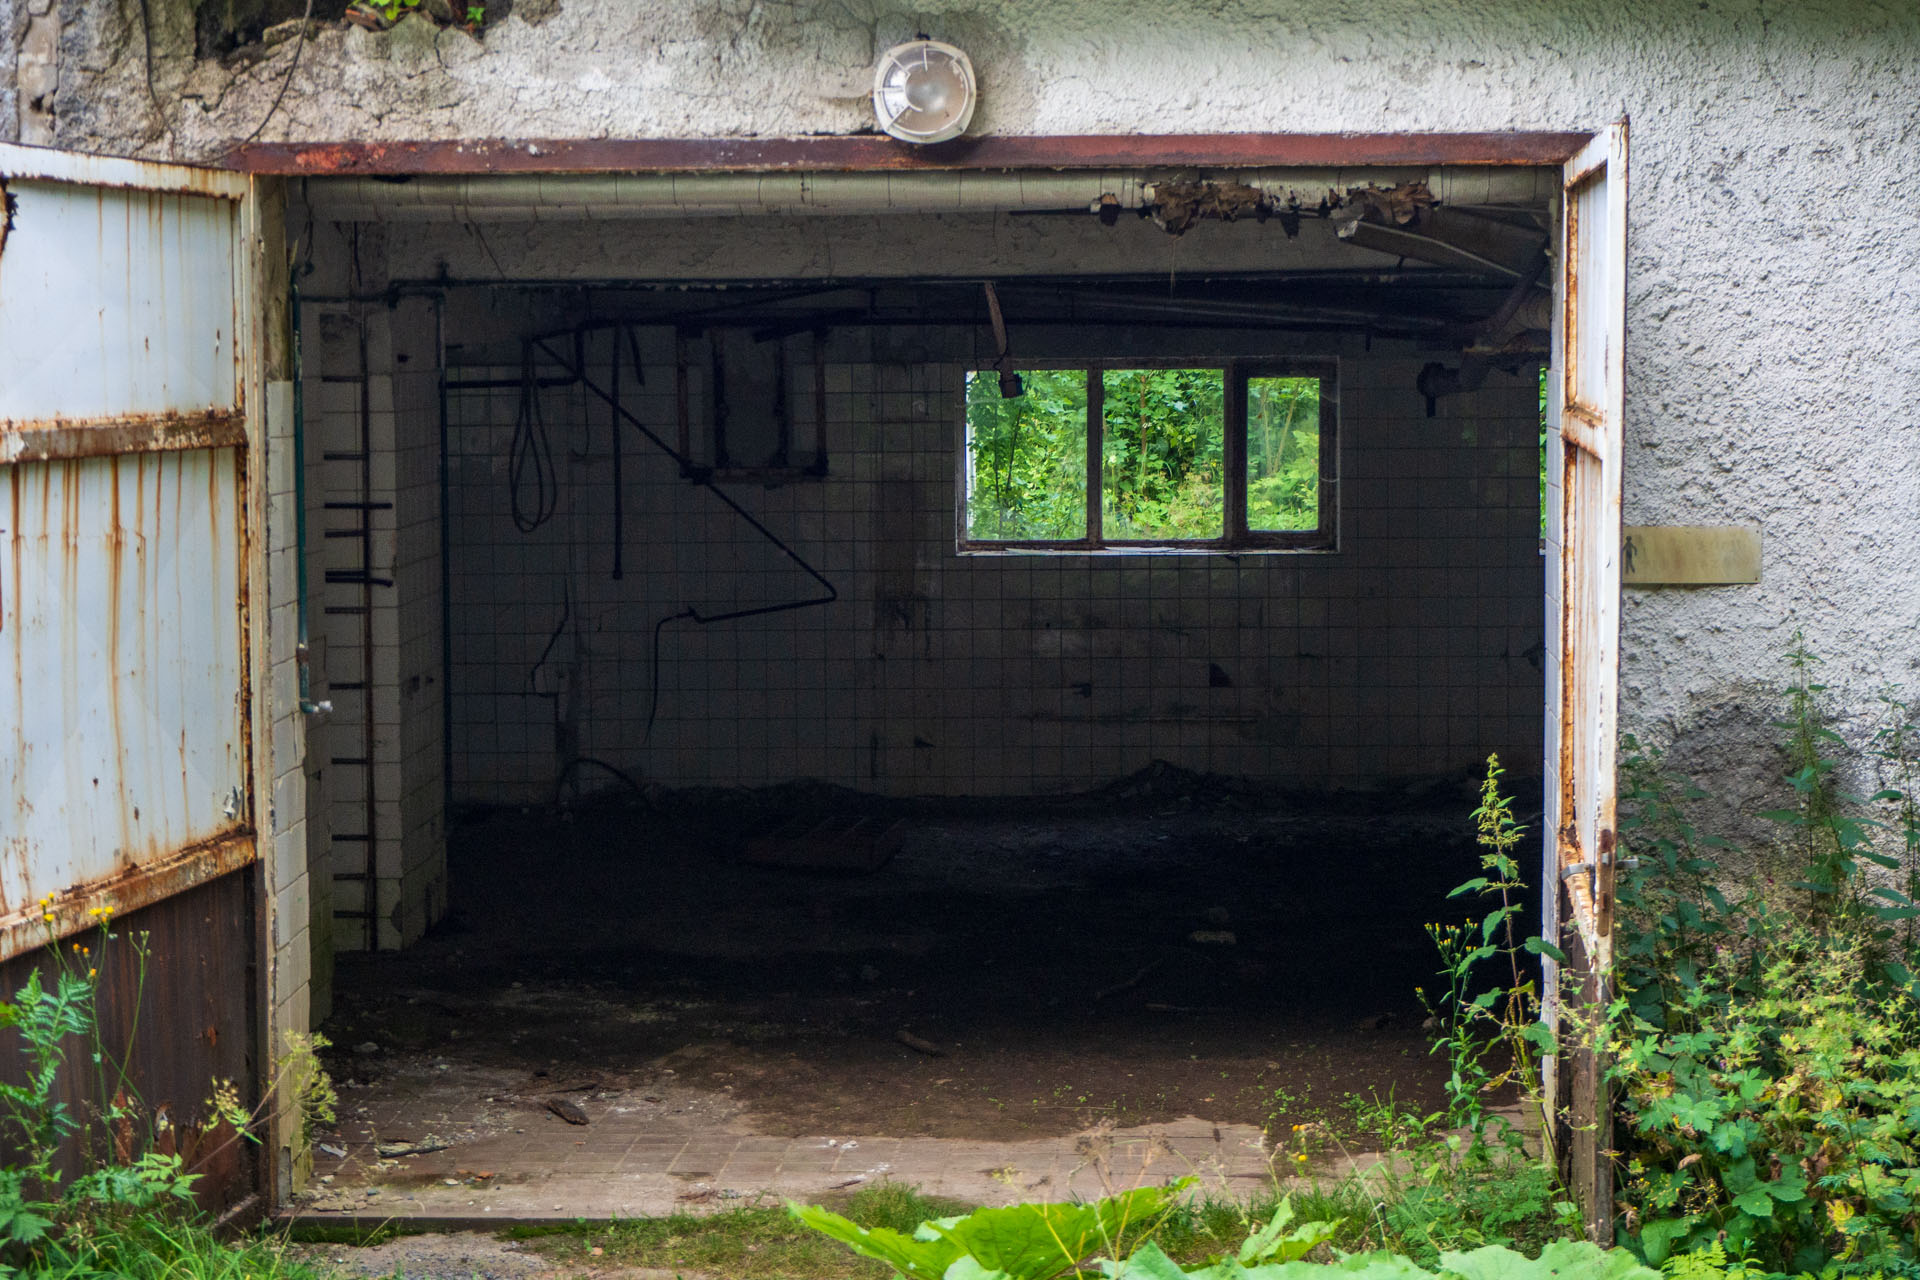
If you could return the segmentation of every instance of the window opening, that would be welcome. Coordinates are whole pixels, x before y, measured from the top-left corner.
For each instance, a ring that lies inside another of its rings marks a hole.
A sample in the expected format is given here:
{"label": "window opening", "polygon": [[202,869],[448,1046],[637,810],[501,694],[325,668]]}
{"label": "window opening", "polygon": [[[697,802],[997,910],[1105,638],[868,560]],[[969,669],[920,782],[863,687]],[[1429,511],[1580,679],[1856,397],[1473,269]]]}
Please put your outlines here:
{"label": "window opening", "polygon": [[1225,371],[1221,369],[1133,369],[1103,370],[1102,523],[1108,541],[1219,540],[1225,533],[1224,420]]}
{"label": "window opening", "polygon": [[1310,361],[1134,362],[1113,369],[1098,365],[1023,367],[1023,394],[1006,398],[997,368],[966,372],[961,521],[963,549],[986,551],[1143,549],[1300,550],[1334,547],[1337,380],[1332,360]]}

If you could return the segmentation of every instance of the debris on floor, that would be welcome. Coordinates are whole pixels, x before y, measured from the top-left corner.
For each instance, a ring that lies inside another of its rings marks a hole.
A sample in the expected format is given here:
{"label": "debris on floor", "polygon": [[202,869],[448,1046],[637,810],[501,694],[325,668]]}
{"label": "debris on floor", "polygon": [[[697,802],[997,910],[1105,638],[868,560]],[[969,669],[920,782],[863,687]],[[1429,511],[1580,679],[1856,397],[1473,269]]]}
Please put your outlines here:
{"label": "debris on floor", "polygon": [[[861,1179],[892,1177],[973,1199],[1070,1194],[1073,1135],[1100,1124],[1138,1135],[1185,1123],[1235,1135],[1232,1168],[1260,1167],[1262,1133],[1343,1120],[1350,1094],[1432,1111],[1442,1102],[1442,1065],[1428,1054],[1415,990],[1437,967],[1423,925],[1449,912],[1445,894],[1478,864],[1456,797],[1315,811],[1268,801],[1169,770],[1081,803],[877,802],[863,815],[846,792],[822,796],[815,812],[855,813],[900,836],[890,860],[859,876],[752,864],[744,852],[771,815],[808,810],[805,795],[719,793],[706,805],[676,794],[649,810],[581,808],[567,825],[516,812],[481,815],[449,833],[454,916],[410,951],[340,956],[331,1039],[380,1049],[329,1058],[341,1095],[339,1132],[321,1135],[319,1212],[353,1214],[362,1188],[382,1189],[381,1213],[588,1213],[576,1191],[607,1206],[718,1204],[767,1190],[814,1196]],[[1005,1165],[1028,1171],[1016,1191],[982,1172]]]}

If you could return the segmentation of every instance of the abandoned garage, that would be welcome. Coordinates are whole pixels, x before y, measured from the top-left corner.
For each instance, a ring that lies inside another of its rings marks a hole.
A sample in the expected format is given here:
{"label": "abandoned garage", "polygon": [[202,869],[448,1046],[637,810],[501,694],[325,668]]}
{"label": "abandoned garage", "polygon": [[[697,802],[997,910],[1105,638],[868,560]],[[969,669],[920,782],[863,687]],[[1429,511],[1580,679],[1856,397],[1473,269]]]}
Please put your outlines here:
{"label": "abandoned garage", "polygon": [[[630,1174],[634,1205],[671,1203],[689,1169],[720,1181],[788,1173],[765,1158],[739,1169],[705,1148],[729,1139],[1005,1141],[1201,1118],[1251,1137],[1355,1093],[1435,1095],[1414,992],[1432,970],[1422,925],[1473,867],[1471,782],[1492,752],[1534,793],[1544,726],[1540,374],[1551,312],[1544,251],[1558,171],[1514,166],[1374,175],[1265,172],[1184,184],[1141,173],[676,181],[310,181],[293,222],[317,228],[300,284],[309,536],[309,698],[331,706],[308,751],[310,838],[330,872],[335,1036],[372,1095],[363,1144],[457,1123],[483,1138],[438,1157],[449,1168],[513,1163],[487,1147],[526,1122],[499,1099],[546,1073],[745,1115],[673,1152],[587,1171]],[[985,1196],[996,1160],[930,1143],[908,1163],[919,1181]],[[416,1069],[466,1068],[467,1109],[425,1115],[400,1085]],[[790,1187],[902,1168],[878,1156],[806,1170]]]}
{"label": "abandoned garage", "polygon": [[[772,1191],[804,1198],[886,1177],[978,1201],[1074,1195],[1141,1162],[1265,1180],[1272,1131],[1336,1122],[1347,1097],[1436,1098],[1418,989],[1436,967],[1425,929],[1477,863],[1469,814],[1490,755],[1530,829],[1539,928],[1566,942],[1576,980],[1608,960],[1615,742],[1629,728],[1691,764],[1767,740],[1771,675],[1786,635],[1864,656],[1831,681],[1846,732],[1911,657],[1913,469],[1883,447],[1912,396],[1913,313],[1882,285],[1915,256],[1913,235],[1831,211],[1848,182],[1897,184],[1911,107],[1881,90],[1912,72],[1913,15],[1869,1],[1773,14],[1747,2],[1590,20],[1546,3],[1444,16],[1411,1],[1358,14],[1140,11],[1066,2],[896,15],[529,1],[487,22],[307,23],[300,8],[156,5],[144,27],[114,6],[0,3],[17,66],[1,111],[0,182],[0,456],[11,554],[0,566],[0,721],[15,724],[0,886],[6,984],[108,905],[149,935],[177,1038],[137,1031],[157,1089],[187,1096],[211,1073],[266,1097],[289,1034],[326,1033],[341,1119],[309,1145],[282,1119],[260,1154],[183,1120],[209,1203],[377,1217],[652,1213]],[[968,116],[921,126],[885,92],[887,50],[965,47]],[[1603,1134],[1577,1124],[1557,1136],[1593,1224],[1606,1223]],[[1553,1083],[1567,1116],[1599,1116],[1591,1057],[1569,1040]]]}

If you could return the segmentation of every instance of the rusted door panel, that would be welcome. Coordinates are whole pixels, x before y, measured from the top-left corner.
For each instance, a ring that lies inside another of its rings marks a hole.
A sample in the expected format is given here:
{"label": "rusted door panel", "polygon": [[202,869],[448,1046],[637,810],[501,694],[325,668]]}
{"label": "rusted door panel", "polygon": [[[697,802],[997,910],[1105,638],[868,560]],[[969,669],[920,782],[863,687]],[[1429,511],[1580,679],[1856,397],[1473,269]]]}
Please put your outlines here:
{"label": "rusted door panel", "polygon": [[12,425],[72,420],[192,414],[236,408],[235,295],[237,208],[234,200],[54,182],[10,181],[15,221],[0,263],[0,419]]}
{"label": "rusted door panel", "polygon": [[56,935],[84,926],[88,906],[105,903],[124,911],[228,871],[253,856],[246,613],[249,576],[245,372],[252,326],[245,309],[244,177],[0,145],[0,175],[11,222],[0,252],[0,731],[9,736],[0,774],[0,960],[46,941],[41,900],[51,894]]}
{"label": "rusted door panel", "polygon": [[[257,385],[250,182],[238,175],[0,145],[0,180],[11,221],[0,249],[0,997],[63,953],[49,937],[97,947],[90,908],[113,906],[128,937],[148,933],[145,984],[126,941],[101,953],[100,1035],[129,1051],[128,1086],[145,1104],[147,1133],[201,1164],[205,1202],[222,1207],[262,1187],[261,1164],[231,1139],[196,1136],[215,1077],[232,1079],[247,1106],[261,1098],[258,886],[252,727],[258,657],[248,603],[262,576],[250,528],[259,521],[260,487],[253,471],[248,387]],[[62,1084],[97,1109],[89,1070]]]}
{"label": "rusted door panel", "polygon": [[1550,595],[1557,643],[1548,686],[1558,711],[1549,797],[1553,841],[1546,871],[1549,912],[1569,959],[1558,990],[1568,1005],[1554,1010],[1561,1037],[1550,1094],[1561,1106],[1556,1147],[1594,1238],[1611,1239],[1610,1107],[1604,1082],[1605,1063],[1594,1034],[1595,1015],[1610,999],[1615,851],[1617,698],[1626,260],[1626,127],[1624,121],[1602,132],[1564,167],[1555,377],[1550,392],[1552,499],[1556,528]]}
{"label": "rusted door panel", "polygon": [[[240,473],[236,449],[221,449],[73,459],[0,467],[0,514],[7,536],[4,615],[0,617],[0,722],[13,738],[0,766],[7,806],[0,860],[0,922],[33,906],[45,894],[163,865],[173,853],[241,831],[247,822],[242,692]],[[20,950],[0,937],[0,956]],[[41,940],[29,929],[25,946]]]}

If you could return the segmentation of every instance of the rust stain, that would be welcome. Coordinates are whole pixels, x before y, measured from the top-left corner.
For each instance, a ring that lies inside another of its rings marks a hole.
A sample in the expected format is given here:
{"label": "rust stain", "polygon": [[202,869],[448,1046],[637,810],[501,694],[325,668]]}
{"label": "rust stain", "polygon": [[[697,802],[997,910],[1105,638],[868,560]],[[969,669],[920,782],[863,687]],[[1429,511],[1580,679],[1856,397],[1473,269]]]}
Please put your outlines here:
{"label": "rust stain", "polygon": [[[121,607],[125,544],[120,503],[121,458],[109,459],[109,526],[107,532],[107,657],[105,674],[114,758],[123,759],[129,755],[129,745],[125,740],[122,708]],[[123,794],[114,806],[120,829],[115,855],[116,865],[130,865],[134,833],[127,824],[125,798]]]}
{"label": "rust stain", "polygon": [[1326,167],[1372,165],[1561,165],[1593,135],[1586,132],[1498,132],[1382,134],[1275,134],[989,136],[918,147],[875,136],[727,139],[430,140],[397,142],[254,143],[234,148],[223,160],[228,167],[251,173],[289,176],[532,173],[860,170],[924,171],[1021,168],[1072,169],[1163,167]]}
{"label": "rust stain", "polygon": [[4,253],[6,243],[14,227],[18,207],[16,198],[10,192],[4,176],[0,176],[0,254]]}
{"label": "rust stain", "polygon": [[[58,891],[44,909],[35,901],[0,916],[0,962],[47,944],[96,927],[98,921],[87,913],[94,907],[110,907],[118,916],[179,894],[255,861],[258,844],[253,830],[242,825],[176,850],[157,862],[131,868],[108,877]],[[43,920],[43,912],[55,916],[51,925]]]}
{"label": "rust stain", "polygon": [[252,822],[255,809],[254,778],[254,713],[252,603],[250,588],[254,530],[249,515],[249,452],[243,448],[233,450],[236,503],[234,537],[238,545],[236,583],[239,618],[239,736],[241,787],[240,815],[243,821]]}

